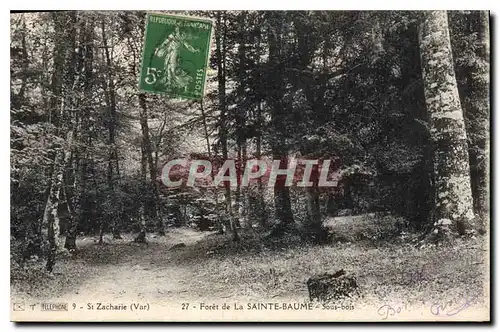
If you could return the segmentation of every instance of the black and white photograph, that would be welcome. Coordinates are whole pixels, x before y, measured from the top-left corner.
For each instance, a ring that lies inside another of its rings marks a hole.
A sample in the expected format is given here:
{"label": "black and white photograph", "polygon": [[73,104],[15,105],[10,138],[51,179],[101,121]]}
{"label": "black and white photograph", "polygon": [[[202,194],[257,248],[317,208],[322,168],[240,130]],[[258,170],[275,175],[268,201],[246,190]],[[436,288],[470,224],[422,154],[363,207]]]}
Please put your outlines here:
{"label": "black and white photograph", "polygon": [[163,10],[78,10],[10,11],[10,321],[22,322],[490,322],[490,315],[490,145],[490,14],[489,10]]}

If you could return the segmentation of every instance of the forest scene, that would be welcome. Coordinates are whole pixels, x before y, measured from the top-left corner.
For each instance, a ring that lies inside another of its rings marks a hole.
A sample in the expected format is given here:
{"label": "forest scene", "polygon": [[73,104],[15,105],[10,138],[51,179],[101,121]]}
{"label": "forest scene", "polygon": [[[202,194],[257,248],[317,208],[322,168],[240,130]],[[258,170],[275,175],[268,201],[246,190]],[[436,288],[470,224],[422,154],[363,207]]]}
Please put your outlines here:
{"label": "forest scene", "polygon": [[[338,301],[356,309],[368,307],[379,320],[397,319],[402,307],[423,307],[434,316],[458,319],[472,309],[489,308],[490,164],[490,20],[488,11],[157,11],[164,14],[200,17],[213,22],[204,93],[200,98],[186,99],[139,90],[147,11],[58,11],[10,13],[10,255],[11,299],[76,302],[142,300],[152,304],[211,301]],[[302,178],[308,168],[313,180],[309,186],[289,185],[287,175],[279,174],[270,186],[266,176],[245,182],[244,171],[249,160],[272,160],[283,170],[299,160],[331,161],[326,168],[331,185],[321,187],[318,164],[296,168],[295,177]],[[175,39],[194,55],[200,50],[185,43],[190,37],[177,30],[151,53],[158,63],[165,63],[164,83],[169,80],[185,91],[190,83],[183,58],[169,58],[167,41]],[[187,185],[190,172],[206,172],[212,179],[227,159],[235,162],[237,179],[212,186]],[[188,163],[177,167],[177,178],[185,185],[165,186],[165,164],[181,159]],[[189,167],[196,160],[211,161],[211,170]]]}

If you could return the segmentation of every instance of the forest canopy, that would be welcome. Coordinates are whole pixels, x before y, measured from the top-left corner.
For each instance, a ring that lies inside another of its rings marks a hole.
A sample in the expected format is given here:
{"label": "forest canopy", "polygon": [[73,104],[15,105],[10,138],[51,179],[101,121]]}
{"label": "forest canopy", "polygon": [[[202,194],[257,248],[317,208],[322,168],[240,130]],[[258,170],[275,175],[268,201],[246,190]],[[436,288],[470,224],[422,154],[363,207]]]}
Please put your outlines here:
{"label": "forest canopy", "polygon": [[[36,254],[47,258],[47,270],[53,267],[57,250],[77,251],[76,238],[82,235],[95,235],[102,244],[105,232],[118,239],[123,233],[134,232],[137,242],[145,242],[149,233],[164,235],[172,227],[189,226],[225,232],[238,242],[240,229],[255,229],[276,236],[293,233],[318,244],[329,240],[322,223],[329,217],[377,212],[403,218],[403,228],[425,234],[454,235],[486,230],[489,210],[489,13],[474,11],[431,12],[389,11],[213,11],[167,12],[209,18],[214,22],[213,40],[205,95],[201,100],[187,101],[141,92],[138,88],[146,15],[143,11],[62,11],[11,14],[10,70],[11,74],[11,230],[13,257],[21,261]],[[207,159],[213,161],[237,160],[238,171],[250,158],[275,160],[285,169],[292,159],[331,160],[336,173],[336,186],[287,187],[281,175],[270,189],[261,179],[242,187],[240,178],[235,187],[227,183],[217,188],[170,188],[162,185],[162,166],[178,157],[188,160]]]}

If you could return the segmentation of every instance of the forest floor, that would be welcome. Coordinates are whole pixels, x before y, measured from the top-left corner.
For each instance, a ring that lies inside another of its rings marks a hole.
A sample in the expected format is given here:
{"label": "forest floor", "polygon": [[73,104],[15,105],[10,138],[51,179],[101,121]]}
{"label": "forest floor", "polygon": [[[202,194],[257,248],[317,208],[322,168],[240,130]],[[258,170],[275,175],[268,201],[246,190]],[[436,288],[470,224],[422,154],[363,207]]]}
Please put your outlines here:
{"label": "forest floor", "polygon": [[[187,228],[171,229],[165,237],[149,235],[147,244],[133,243],[133,235],[125,234],[120,241],[105,237],[105,245],[97,245],[93,237],[82,237],[77,241],[78,251],[73,257],[66,256],[59,259],[52,275],[47,275],[43,269],[44,261],[31,261],[26,268],[11,269],[11,294],[12,298],[30,300],[37,299],[45,301],[71,298],[73,302],[84,302],[93,299],[103,301],[115,301],[131,299],[160,303],[166,299],[174,299],[178,301],[209,301],[214,299],[246,301],[257,301],[286,299],[303,302],[308,299],[307,279],[314,275],[343,269],[356,276],[363,302],[419,304],[435,301],[447,301],[453,298],[467,298],[479,304],[485,296],[483,286],[484,277],[489,275],[489,259],[485,250],[485,237],[458,238],[447,244],[433,245],[403,238],[379,243],[365,239],[352,242],[347,239],[323,246],[300,243],[295,239],[270,240],[252,232],[243,233],[240,243],[234,243],[226,236],[208,232],[200,232]],[[186,246],[172,247],[181,242]],[[354,303],[362,299],[353,298]]]}

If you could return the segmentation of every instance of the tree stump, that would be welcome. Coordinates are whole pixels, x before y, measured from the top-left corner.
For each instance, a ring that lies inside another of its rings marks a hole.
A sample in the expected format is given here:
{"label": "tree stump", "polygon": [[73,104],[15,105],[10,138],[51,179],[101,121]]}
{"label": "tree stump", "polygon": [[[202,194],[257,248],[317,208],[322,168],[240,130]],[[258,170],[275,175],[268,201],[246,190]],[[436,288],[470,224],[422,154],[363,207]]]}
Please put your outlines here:
{"label": "tree stump", "polygon": [[183,243],[179,243],[174,245],[170,248],[170,250],[174,250],[179,248],[183,248],[187,246]]}
{"label": "tree stump", "polygon": [[141,231],[138,235],[134,240],[134,242],[139,243],[144,243],[148,242],[146,240],[146,235],[144,231]]}
{"label": "tree stump", "polygon": [[351,296],[356,292],[357,286],[356,279],[350,276],[346,276],[345,270],[340,270],[333,274],[326,273],[321,275],[314,276],[308,279],[307,283],[310,300],[312,301],[316,300],[320,302],[330,302]]}

